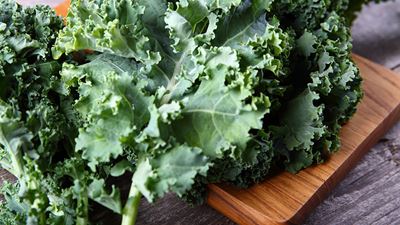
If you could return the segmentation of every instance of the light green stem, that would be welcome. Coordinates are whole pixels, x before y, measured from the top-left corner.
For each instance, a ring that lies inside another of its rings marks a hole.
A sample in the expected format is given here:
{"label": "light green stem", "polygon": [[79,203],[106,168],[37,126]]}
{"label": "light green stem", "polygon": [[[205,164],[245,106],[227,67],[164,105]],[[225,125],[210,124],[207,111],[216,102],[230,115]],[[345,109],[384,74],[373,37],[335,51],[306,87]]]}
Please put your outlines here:
{"label": "light green stem", "polygon": [[77,218],[76,224],[79,225],[87,225],[88,223],[87,224],[87,219],[86,218],[78,217]]}
{"label": "light green stem", "polygon": [[141,198],[141,194],[134,184],[132,184],[130,190],[129,194],[128,199],[124,207],[123,212],[122,222],[121,225],[134,225],[136,221],[138,212],[139,205]]}
{"label": "light green stem", "polygon": [[81,204],[83,204],[83,208],[82,206],[81,208],[83,211],[80,216],[79,214],[76,219],[76,225],[88,225],[88,200],[87,196],[83,196],[81,200],[82,201]]}

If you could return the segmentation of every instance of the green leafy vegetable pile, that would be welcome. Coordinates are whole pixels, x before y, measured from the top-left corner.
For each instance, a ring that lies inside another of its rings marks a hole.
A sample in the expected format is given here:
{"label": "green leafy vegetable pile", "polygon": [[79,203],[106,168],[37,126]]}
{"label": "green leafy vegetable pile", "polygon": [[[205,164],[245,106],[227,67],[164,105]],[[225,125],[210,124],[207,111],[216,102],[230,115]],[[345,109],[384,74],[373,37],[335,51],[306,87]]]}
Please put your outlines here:
{"label": "green leafy vegetable pile", "polygon": [[[65,25],[49,7],[22,8],[12,0],[0,0],[0,165],[16,177],[17,183],[4,183],[2,192],[5,199],[0,208],[0,224],[87,224],[96,222],[93,215],[106,208],[122,216],[122,225],[134,224],[142,195],[151,203],[172,191],[190,203],[202,203],[208,183],[225,182],[244,187],[263,180],[270,173],[281,169],[296,172],[315,163],[320,163],[340,146],[338,134],[341,127],[353,114],[362,95],[360,73],[351,59],[351,40],[349,26],[355,11],[363,2],[355,2],[349,5],[348,0],[329,1],[301,0],[182,0],[178,1],[154,0],[73,0]],[[124,185],[130,185],[129,193],[122,192]]]}

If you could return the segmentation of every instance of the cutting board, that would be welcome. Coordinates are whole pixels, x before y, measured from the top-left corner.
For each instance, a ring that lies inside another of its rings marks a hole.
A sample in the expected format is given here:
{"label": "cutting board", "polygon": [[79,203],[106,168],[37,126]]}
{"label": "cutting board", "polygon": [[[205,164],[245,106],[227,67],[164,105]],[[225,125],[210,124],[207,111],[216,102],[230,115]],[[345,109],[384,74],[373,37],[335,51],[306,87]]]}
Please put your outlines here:
{"label": "cutting board", "polygon": [[325,163],[305,169],[296,174],[283,172],[247,189],[240,189],[227,185],[209,185],[209,191],[208,204],[239,224],[266,225],[291,224],[300,224],[313,209],[323,200],[357,163],[360,159],[388,130],[400,117],[400,75],[359,56],[353,55],[355,61],[359,67],[364,80],[363,85],[365,95],[359,106],[355,115],[341,130],[341,150],[334,154]]}

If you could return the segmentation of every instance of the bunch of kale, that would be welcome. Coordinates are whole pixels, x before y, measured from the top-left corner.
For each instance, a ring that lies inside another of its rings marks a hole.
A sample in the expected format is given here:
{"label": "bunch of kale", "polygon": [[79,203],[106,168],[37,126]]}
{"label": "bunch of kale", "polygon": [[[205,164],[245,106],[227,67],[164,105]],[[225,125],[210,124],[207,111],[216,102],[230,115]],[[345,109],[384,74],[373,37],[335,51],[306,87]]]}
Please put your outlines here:
{"label": "bunch of kale", "polygon": [[[99,204],[122,215],[122,224],[133,224],[136,218],[138,205],[142,195],[151,203],[170,191],[192,203],[203,202],[207,183],[226,182],[245,187],[262,180],[272,172],[283,168],[291,172],[296,172],[315,163],[320,163],[340,146],[338,134],[341,127],[353,114],[362,95],[360,73],[351,59],[351,39],[349,27],[355,10],[364,2],[299,0],[182,0],[178,1],[154,0],[73,0],[64,28],[62,20],[48,7],[23,8],[11,0],[0,0],[0,164],[17,178],[16,184],[4,183],[2,192],[6,200],[0,208],[0,223],[9,224],[88,224],[92,215],[98,213],[93,206]],[[120,180],[131,186],[128,196],[122,200]]]}

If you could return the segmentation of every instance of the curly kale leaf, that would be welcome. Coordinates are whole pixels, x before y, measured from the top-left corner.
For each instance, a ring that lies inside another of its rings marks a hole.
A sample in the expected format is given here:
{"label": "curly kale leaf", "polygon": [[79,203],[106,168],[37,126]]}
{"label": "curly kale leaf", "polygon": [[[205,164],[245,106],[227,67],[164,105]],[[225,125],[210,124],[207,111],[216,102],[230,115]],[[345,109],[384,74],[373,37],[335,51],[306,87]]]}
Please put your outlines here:
{"label": "curly kale leaf", "polygon": [[287,104],[285,111],[280,122],[281,126],[272,126],[270,129],[276,139],[275,144],[279,152],[284,152],[288,159],[285,163],[286,169],[291,172],[296,172],[303,168],[310,166],[313,162],[313,156],[312,149],[314,145],[314,140],[320,138],[326,131],[322,119],[322,114],[323,108],[320,106],[316,107],[313,102],[319,99],[317,94],[308,89]]}
{"label": "curly kale leaf", "polygon": [[161,197],[167,192],[171,190],[180,195],[181,195],[191,188],[193,183],[193,179],[197,174],[204,176],[207,174],[208,168],[210,165],[207,158],[202,154],[200,149],[196,148],[192,148],[182,145],[184,146],[178,146],[171,149],[166,153],[151,159],[144,159],[139,162],[135,173],[132,179],[133,185],[135,185],[149,201],[153,202],[156,198]]}
{"label": "curly kale leaf", "polygon": [[67,25],[60,33],[56,45],[53,49],[53,54],[55,58],[59,58],[63,53],[68,53],[78,50],[91,50],[108,53],[133,58],[141,62],[153,64],[157,62],[160,56],[151,50],[151,46],[145,29],[141,20],[145,7],[137,2],[129,0],[106,0],[98,2],[82,0],[83,1],[73,1],[67,16]]}
{"label": "curly kale leaf", "polygon": [[80,128],[79,135],[76,140],[76,150],[83,151],[83,158],[89,160],[89,165],[94,171],[96,165],[101,162],[108,162],[111,158],[115,158],[123,153],[124,145],[132,142],[131,138],[137,136],[145,124],[149,121],[150,117],[149,108],[154,100],[154,97],[144,95],[142,91],[143,86],[133,74],[137,72],[133,62],[130,60],[109,55],[100,55],[92,60],[91,62],[77,67],[66,63],[62,72],[62,78],[65,83],[66,94],[71,88],[76,87],[80,97],[75,103],[74,107],[84,120],[84,127]]}
{"label": "curly kale leaf", "polygon": [[0,202],[0,224],[20,225],[25,224],[25,217],[26,205],[20,201],[20,199],[18,196],[18,184],[13,184],[8,182],[4,182],[2,185],[1,190],[0,188],[3,198],[4,196],[5,201]]}
{"label": "curly kale leaf", "polygon": [[[205,66],[207,69],[206,73],[210,80],[202,81],[196,92],[188,98],[188,103],[182,111],[182,118],[173,123],[174,129],[174,135],[180,140],[194,146],[200,147],[206,155],[215,158],[220,158],[225,150],[234,146],[244,149],[246,148],[246,143],[250,140],[249,129],[260,129],[262,125],[261,121],[269,104],[268,98],[253,99],[253,105],[247,105],[243,104],[243,100],[249,97],[252,93],[244,89],[236,88],[230,88],[225,86],[226,76],[230,69],[238,69],[239,66],[237,56],[230,48],[219,48],[211,50],[206,61],[208,62]],[[258,154],[254,151],[252,156],[239,156],[238,159],[253,158]],[[240,151],[236,151],[240,154],[245,154],[246,152]]]}
{"label": "curly kale leaf", "polygon": [[50,50],[55,41],[58,32],[63,26],[62,19],[55,15],[54,11],[49,6],[37,6],[30,8],[24,8],[10,0],[0,0],[0,69],[0,154],[1,166],[17,178],[16,184],[11,188],[6,184],[4,188],[9,191],[4,191],[5,201],[2,205],[7,205],[9,210],[0,212],[8,215],[1,218],[14,218],[16,224],[74,224],[74,207],[67,190],[62,190],[60,183],[52,177],[55,164],[72,153],[73,137],[76,133],[76,129],[73,125],[79,122],[72,121],[64,114],[65,102],[73,98],[60,96],[58,92],[61,85],[59,74],[61,67],[59,62],[52,59]]}
{"label": "curly kale leaf", "polygon": [[117,213],[121,213],[122,212],[122,208],[120,194],[119,189],[113,187],[111,192],[109,195],[105,189],[105,183],[104,179],[94,179],[90,184],[88,187],[88,196],[95,201]]}

